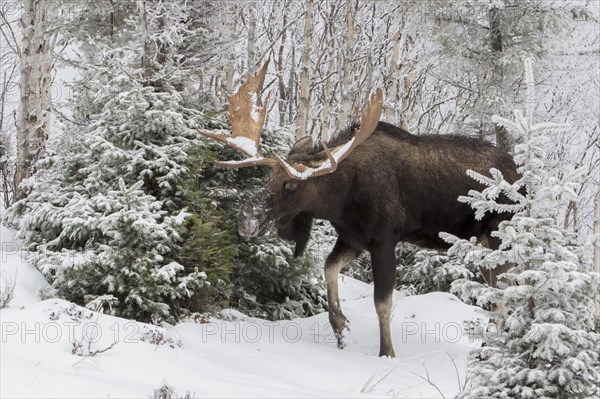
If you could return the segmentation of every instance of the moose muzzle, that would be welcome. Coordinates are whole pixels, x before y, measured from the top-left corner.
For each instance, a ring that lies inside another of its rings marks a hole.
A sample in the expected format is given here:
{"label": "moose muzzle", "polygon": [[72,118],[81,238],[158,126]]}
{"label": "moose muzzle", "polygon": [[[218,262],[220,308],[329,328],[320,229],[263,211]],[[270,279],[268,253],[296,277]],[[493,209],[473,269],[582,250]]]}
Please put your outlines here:
{"label": "moose muzzle", "polygon": [[241,236],[248,237],[253,237],[263,235],[272,222],[271,216],[271,208],[269,205],[269,200],[271,196],[270,190],[262,189],[243,206],[238,216],[238,231]]}

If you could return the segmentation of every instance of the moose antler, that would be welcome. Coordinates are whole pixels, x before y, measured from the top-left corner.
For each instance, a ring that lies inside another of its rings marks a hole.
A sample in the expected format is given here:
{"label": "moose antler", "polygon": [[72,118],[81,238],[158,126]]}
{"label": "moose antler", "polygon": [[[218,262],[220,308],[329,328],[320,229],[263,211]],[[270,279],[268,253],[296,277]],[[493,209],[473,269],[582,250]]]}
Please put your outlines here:
{"label": "moose antler", "polygon": [[315,168],[309,167],[301,164],[296,167],[289,164],[276,154],[274,154],[279,163],[284,167],[291,178],[302,180],[330,173],[336,170],[338,164],[350,154],[354,149],[368,138],[373,132],[377,126],[382,111],[383,101],[383,95],[381,89],[378,87],[375,93],[365,106],[361,118],[360,125],[354,137],[346,143],[336,147],[331,150],[327,147],[324,141],[321,142],[328,159],[319,166]]}
{"label": "moose antler", "polygon": [[216,164],[223,167],[237,168],[241,167],[261,165],[273,166],[278,163],[273,159],[264,157],[258,153],[259,143],[265,119],[269,95],[265,100],[263,104],[260,98],[269,62],[269,59],[256,75],[249,74],[247,79],[240,87],[237,93],[229,97],[228,118],[232,127],[232,134],[217,133],[198,128],[198,132],[205,136],[222,142],[241,151],[248,157],[241,161],[217,161]]}
{"label": "moose antler", "polygon": [[378,88],[363,110],[359,127],[354,137],[346,143],[330,150],[324,142],[321,143],[328,159],[315,168],[301,164],[291,165],[274,153],[275,158],[266,158],[258,153],[258,149],[267,110],[268,96],[262,105],[260,98],[269,61],[267,61],[256,75],[249,74],[247,79],[240,87],[237,93],[229,97],[228,116],[232,129],[231,134],[213,132],[198,128],[199,133],[210,138],[220,141],[242,152],[248,157],[241,161],[216,161],[217,166],[236,168],[261,165],[270,166],[281,164],[291,178],[302,180],[330,173],[336,170],[338,164],[371,135],[377,126],[383,105],[383,92]]}

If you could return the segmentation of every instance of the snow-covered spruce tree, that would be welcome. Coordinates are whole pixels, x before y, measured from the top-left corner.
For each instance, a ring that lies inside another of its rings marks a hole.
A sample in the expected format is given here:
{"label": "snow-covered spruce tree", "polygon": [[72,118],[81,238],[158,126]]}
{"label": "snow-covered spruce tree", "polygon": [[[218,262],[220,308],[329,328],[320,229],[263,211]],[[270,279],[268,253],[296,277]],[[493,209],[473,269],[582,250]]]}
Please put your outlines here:
{"label": "snow-covered spruce tree", "polygon": [[[185,311],[190,299],[204,284],[205,274],[199,271],[200,263],[181,265],[173,258],[181,243],[180,231],[187,212],[181,209],[179,184],[187,169],[187,149],[192,144],[199,143],[195,129],[202,114],[184,105],[190,103],[179,89],[181,81],[193,81],[193,74],[174,57],[183,39],[174,33],[168,43],[163,40],[165,28],[178,29],[178,21],[156,21],[149,12],[143,30],[137,17],[129,19],[125,30],[140,33],[124,46],[112,49],[103,44],[99,45],[91,63],[74,89],[77,101],[61,143],[42,163],[37,174],[26,182],[30,195],[10,208],[6,219],[19,226],[34,263],[51,282],[58,295],[82,304],[104,295],[112,295],[119,300],[111,309],[119,315],[144,320],[169,320]],[[195,34],[182,28],[186,36]],[[209,206],[205,206],[207,214],[213,211]],[[153,62],[144,66],[144,60]]]}
{"label": "snow-covered spruce tree", "polygon": [[[545,167],[547,157],[543,149],[544,144],[561,125],[550,123],[533,124],[532,120],[534,92],[531,60],[525,63],[528,106],[525,115],[516,110],[514,121],[496,117],[494,122],[502,124],[521,141],[515,148],[515,160],[523,177],[512,185],[505,181],[499,171],[491,169],[491,177],[469,172],[472,177],[487,187],[481,192],[472,191],[460,200],[470,204],[476,211],[476,217],[480,218],[487,212],[516,212],[511,220],[502,222],[497,232],[491,233],[501,241],[497,250],[486,249],[471,241],[444,236],[464,259],[464,252],[456,248],[467,248],[468,262],[474,262],[486,269],[509,263],[515,264],[513,268],[503,275],[502,280],[511,283],[494,289],[472,281],[458,280],[451,288],[465,299],[474,297],[480,305],[502,301],[509,310],[502,328],[487,342],[487,346],[477,349],[472,353],[469,365],[469,387],[458,396],[464,398],[594,398],[600,394],[598,379],[600,335],[594,331],[593,299],[599,288],[599,274],[591,272],[591,268],[581,262],[581,250],[573,236],[562,228],[558,218],[560,205],[575,197],[578,171],[568,165],[563,165],[561,176],[551,175]],[[499,203],[501,194],[511,199],[513,204]],[[526,196],[519,192],[521,186],[527,188]]]}
{"label": "snow-covered spruce tree", "polygon": [[[462,259],[458,261],[457,257],[436,250],[422,249],[413,244],[400,242],[396,247],[396,278],[395,287],[406,293],[415,294],[423,294],[433,292],[449,292],[452,282],[458,279],[475,279],[478,268],[473,262],[465,263]],[[353,262],[346,273],[361,281],[373,283],[371,259],[367,254],[363,254]],[[455,248],[456,251],[468,252],[467,248]]]}
{"label": "snow-covered spruce tree", "polygon": [[[177,310],[168,306],[187,296],[201,283],[202,277],[196,269],[182,274],[183,266],[173,264],[169,255],[179,242],[178,227],[184,219],[184,212],[177,210],[172,198],[176,192],[176,181],[185,171],[187,141],[193,137],[194,112],[181,108],[179,95],[175,92],[160,92],[126,75],[107,76],[106,84],[96,79],[87,82],[97,90],[95,99],[101,106],[101,113],[91,116],[87,126],[71,126],[63,141],[64,145],[57,153],[43,161],[38,174],[28,182],[30,195],[9,209],[8,219],[20,225],[22,234],[30,250],[35,251],[33,262],[50,280],[58,295],[82,304],[104,294],[112,294],[121,302],[112,308],[120,315],[143,320],[166,318]],[[114,70],[106,67],[99,74],[109,74]]]}
{"label": "snow-covered spruce tree", "polygon": [[[423,294],[431,292],[449,292],[452,282],[458,279],[471,279],[475,278],[477,268],[473,263],[457,262],[452,253],[448,254],[434,250],[421,249],[417,250],[411,247],[412,251],[407,253],[411,256],[406,257],[407,249],[404,250],[404,256],[402,259],[397,249],[397,258],[398,258],[396,275],[397,285],[409,290],[417,294]],[[458,248],[455,250],[464,251],[466,248]]]}
{"label": "snow-covered spruce tree", "polygon": [[212,181],[212,175],[216,170],[210,167],[217,154],[205,145],[191,146],[187,151],[187,170],[179,182],[180,196],[176,200],[178,207],[185,208],[189,215],[184,222],[181,230],[182,244],[174,250],[174,256],[176,261],[189,268],[198,267],[207,274],[208,285],[194,292],[186,302],[185,308],[192,313],[200,313],[213,312],[227,305],[231,291],[231,274],[238,252],[235,218],[220,206],[218,193],[205,189]]}
{"label": "snow-covered spruce tree", "polygon": [[[222,277],[230,286],[230,305],[249,315],[270,319],[286,319],[312,315],[323,311],[326,304],[322,282],[322,272],[319,260],[319,245],[310,244],[303,257],[295,258],[293,244],[282,239],[273,232],[266,236],[249,239],[240,238],[237,244],[237,256],[233,259],[234,263],[228,276]],[[263,186],[270,173],[268,168],[255,167],[236,169],[225,169],[207,163],[202,172],[203,178],[197,189],[202,195],[213,198],[219,209],[227,213],[234,230],[238,227],[235,223],[241,205]],[[288,152],[294,136],[290,128],[265,128],[261,138],[261,150],[265,153],[277,152],[282,155]],[[218,152],[218,159],[233,159],[240,156],[238,152],[218,143],[211,143],[210,148]],[[223,127],[213,121],[209,125],[216,127]],[[312,237],[319,239],[317,234]]]}
{"label": "snow-covered spruce tree", "polygon": [[[420,289],[429,284],[429,282],[422,282],[423,273],[417,272],[414,268],[416,260],[416,256],[419,251],[419,247],[409,243],[400,242],[396,247],[395,251],[396,257],[396,282],[395,286],[410,290],[412,292],[417,292],[421,293],[430,291]],[[371,259],[369,254],[363,252],[356,260],[352,261],[344,272],[354,278],[367,283],[373,283],[372,264]]]}
{"label": "snow-covered spruce tree", "polygon": [[233,273],[234,293],[232,300],[242,311],[250,315],[274,320],[310,316],[324,311],[326,303],[321,282],[321,272],[318,266],[316,256],[308,249],[303,256],[294,258],[294,246],[273,235],[259,239],[253,239],[247,243],[241,245],[240,250],[241,255],[240,262]]}
{"label": "snow-covered spruce tree", "polygon": [[[430,3],[431,15],[431,25],[424,38],[430,41],[427,54],[423,54],[421,62],[428,60],[436,78],[431,81],[442,99],[454,98],[456,109],[448,117],[444,129],[482,136],[490,139],[495,136],[496,146],[510,151],[512,144],[504,127],[491,122],[492,115],[508,116],[519,101],[515,95],[521,82],[517,79],[524,56],[542,60],[551,71],[556,66],[549,60],[554,47],[560,46],[558,39],[571,34],[581,28],[573,16],[573,9],[578,8],[585,13],[585,6],[568,2],[541,2],[533,0],[522,0],[518,2],[506,0],[490,0],[456,1],[434,0]],[[419,117],[418,125],[432,118],[433,114]],[[474,88],[477,94],[465,95],[465,90],[470,93]],[[435,79],[439,79],[445,83],[439,86]],[[421,126],[415,126],[412,131],[421,130]],[[441,100],[433,95],[432,100],[436,102]]]}

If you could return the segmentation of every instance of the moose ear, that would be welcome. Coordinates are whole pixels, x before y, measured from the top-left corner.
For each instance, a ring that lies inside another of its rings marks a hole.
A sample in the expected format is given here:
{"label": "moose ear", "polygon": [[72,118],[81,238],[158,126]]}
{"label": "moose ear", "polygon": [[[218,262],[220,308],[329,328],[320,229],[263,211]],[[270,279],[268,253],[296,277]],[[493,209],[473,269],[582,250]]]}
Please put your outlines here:
{"label": "moose ear", "polygon": [[306,136],[296,141],[289,153],[288,156],[309,152],[313,147],[314,146],[313,141],[311,136]]}

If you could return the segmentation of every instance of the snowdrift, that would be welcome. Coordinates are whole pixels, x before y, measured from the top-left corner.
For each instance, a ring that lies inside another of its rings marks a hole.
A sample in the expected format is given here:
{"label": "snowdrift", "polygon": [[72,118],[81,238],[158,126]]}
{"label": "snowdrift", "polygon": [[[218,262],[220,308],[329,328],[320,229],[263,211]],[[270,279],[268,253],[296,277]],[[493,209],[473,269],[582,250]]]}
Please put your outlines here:
{"label": "snowdrift", "polygon": [[390,396],[402,398],[454,396],[464,383],[468,351],[481,343],[465,331],[464,323],[484,318],[478,308],[465,305],[452,295],[441,293],[406,297],[397,292],[394,300],[392,326],[397,358],[378,358],[378,325],[372,297],[372,286],[347,277],[340,277],[340,294],[344,311],[351,323],[348,344],[344,350],[338,350],[326,313],[309,318],[275,322],[248,317],[234,310],[223,311],[220,318],[180,324],[168,329],[98,313],[59,299],[40,300],[37,292],[47,286],[42,276],[22,259],[14,233],[2,226],[2,284],[11,279],[16,282],[15,297],[8,308],[0,310],[1,337],[0,350],[0,397],[54,397],[58,398],[123,397],[138,398],[152,396],[154,390],[166,383],[182,396],[187,392],[196,397],[355,397]]}

